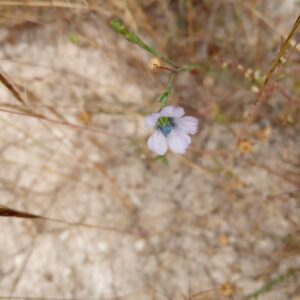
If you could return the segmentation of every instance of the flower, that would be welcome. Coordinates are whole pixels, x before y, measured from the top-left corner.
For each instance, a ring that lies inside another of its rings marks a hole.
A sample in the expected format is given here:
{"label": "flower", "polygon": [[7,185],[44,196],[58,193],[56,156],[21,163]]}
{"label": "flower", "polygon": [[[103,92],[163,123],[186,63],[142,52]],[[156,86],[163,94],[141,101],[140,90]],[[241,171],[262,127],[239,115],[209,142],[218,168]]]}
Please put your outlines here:
{"label": "flower", "polygon": [[192,135],[196,133],[198,128],[198,121],[195,117],[189,116],[184,116],[185,113],[182,107],[170,105],[165,107],[158,112],[153,113],[147,116],[145,120],[145,127],[150,128],[155,128],[155,130],[148,140],[148,146],[150,150],[161,156],[165,154],[168,148],[175,153],[180,154],[184,154],[191,142],[191,139],[189,135]]}

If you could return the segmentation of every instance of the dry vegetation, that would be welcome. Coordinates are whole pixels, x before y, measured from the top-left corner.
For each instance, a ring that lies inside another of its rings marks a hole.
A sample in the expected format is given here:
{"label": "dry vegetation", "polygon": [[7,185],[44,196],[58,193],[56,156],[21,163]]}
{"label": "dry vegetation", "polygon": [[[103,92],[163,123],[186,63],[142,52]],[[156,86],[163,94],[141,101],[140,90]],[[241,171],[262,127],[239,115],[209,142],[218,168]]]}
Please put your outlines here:
{"label": "dry vegetation", "polygon": [[[0,0],[0,264],[0,299],[97,299],[142,300],[146,299],[197,300],[300,300],[300,206],[300,48],[299,1],[289,0],[216,1],[202,0],[48,0]],[[159,109],[158,99],[168,82],[170,66],[113,32],[108,23],[116,17],[135,33],[178,65],[194,64],[189,69],[176,75],[169,101],[184,107],[188,113],[199,118],[201,126],[187,155],[180,156],[169,153],[167,166],[147,149],[147,139],[150,133],[143,125],[145,115]],[[161,64],[162,68],[153,71],[153,62]]]}

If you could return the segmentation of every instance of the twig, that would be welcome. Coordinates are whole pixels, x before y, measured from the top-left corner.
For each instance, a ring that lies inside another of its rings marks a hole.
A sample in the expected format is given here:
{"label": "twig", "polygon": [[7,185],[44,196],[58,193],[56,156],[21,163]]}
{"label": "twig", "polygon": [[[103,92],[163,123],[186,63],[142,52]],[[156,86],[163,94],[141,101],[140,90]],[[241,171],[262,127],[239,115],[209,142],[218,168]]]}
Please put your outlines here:
{"label": "twig", "polygon": [[13,85],[6,77],[3,73],[3,72],[0,71],[0,80],[3,84],[15,97],[19,102],[25,105],[25,102],[19,93]]}

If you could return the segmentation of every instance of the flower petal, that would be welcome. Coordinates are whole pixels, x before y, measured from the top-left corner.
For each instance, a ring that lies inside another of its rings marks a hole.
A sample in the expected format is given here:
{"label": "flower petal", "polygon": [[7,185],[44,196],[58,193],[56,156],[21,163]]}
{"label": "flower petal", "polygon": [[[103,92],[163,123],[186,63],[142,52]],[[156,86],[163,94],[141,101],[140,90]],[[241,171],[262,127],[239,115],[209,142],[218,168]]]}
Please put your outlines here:
{"label": "flower petal", "polygon": [[167,139],[169,148],[175,153],[180,154],[184,154],[186,151],[191,141],[190,137],[187,134],[181,133],[177,130],[173,130],[169,135]]}
{"label": "flower petal", "polygon": [[185,140],[187,147],[191,144],[191,137],[187,134],[184,132],[178,130],[180,129],[177,129],[177,134],[180,135],[181,138]]}
{"label": "flower petal", "polygon": [[198,129],[198,119],[194,117],[190,116],[184,116],[186,117],[179,118],[175,118],[174,121],[175,125],[183,132],[187,134],[196,134],[196,133]]}
{"label": "flower petal", "polygon": [[155,130],[148,140],[148,145],[149,149],[159,155],[163,155],[166,153],[167,149],[167,140],[160,130]]}
{"label": "flower petal", "polygon": [[183,108],[182,107],[170,105],[165,107],[160,111],[160,115],[163,116],[169,117],[178,118],[182,117],[184,114],[185,113]]}
{"label": "flower petal", "polygon": [[145,122],[144,123],[146,128],[151,128],[155,126],[160,116],[160,113],[154,112],[156,113],[153,113],[149,115],[145,118]]}

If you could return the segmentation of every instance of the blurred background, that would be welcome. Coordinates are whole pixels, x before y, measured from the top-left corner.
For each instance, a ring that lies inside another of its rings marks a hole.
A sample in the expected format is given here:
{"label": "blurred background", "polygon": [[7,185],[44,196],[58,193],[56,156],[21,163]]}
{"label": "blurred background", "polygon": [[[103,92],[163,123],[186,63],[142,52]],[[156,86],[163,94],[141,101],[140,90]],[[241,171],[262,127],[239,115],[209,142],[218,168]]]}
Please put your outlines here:
{"label": "blurred background", "polygon": [[[227,299],[300,300],[300,208],[299,204],[300,186],[300,64],[300,28],[296,28],[267,83],[265,78],[299,15],[300,2],[296,0],[140,0],[48,0],[0,0],[0,266],[0,299],[114,299],[139,300],[154,299],[223,300]],[[187,113],[199,119],[200,127],[187,154],[183,156],[167,153],[167,161],[157,159],[147,148],[147,139],[152,132],[144,128],[144,118],[148,114],[159,110],[158,98],[166,87],[170,73],[167,69],[154,69],[153,64],[169,67],[113,31],[108,24],[116,17],[143,40],[180,65],[197,64],[193,70],[177,74],[168,103],[183,106]]]}

